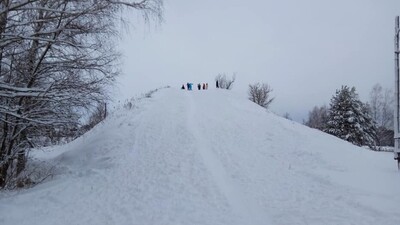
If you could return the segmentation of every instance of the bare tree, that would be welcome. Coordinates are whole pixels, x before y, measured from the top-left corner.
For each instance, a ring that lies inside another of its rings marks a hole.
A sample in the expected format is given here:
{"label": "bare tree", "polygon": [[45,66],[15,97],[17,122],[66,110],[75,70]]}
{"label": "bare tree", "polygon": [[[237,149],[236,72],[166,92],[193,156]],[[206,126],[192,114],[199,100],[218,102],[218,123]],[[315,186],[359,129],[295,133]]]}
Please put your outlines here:
{"label": "bare tree", "polygon": [[321,130],[323,130],[326,128],[328,116],[328,108],[324,105],[320,107],[316,106],[315,106],[312,111],[309,112],[307,122],[306,120],[305,125],[309,126],[309,127]]}
{"label": "bare tree", "polygon": [[393,91],[390,89],[386,89],[384,90],[380,84],[375,84],[372,89],[370,93],[370,99],[369,103],[372,117],[379,127],[384,127],[388,129],[393,129],[393,118],[394,110],[393,106],[394,98]]}
{"label": "bare tree", "polygon": [[106,117],[106,104],[104,103],[99,103],[95,108],[89,118],[87,124],[82,127],[86,130],[82,131],[85,132],[91,129],[98,124],[103,121]]}
{"label": "bare tree", "polygon": [[118,13],[125,9],[135,9],[142,13],[147,21],[151,16],[161,20],[162,0],[141,0],[137,2],[129,0],[4,0],[0,2],[0,179],[0,188],[5,187],[7,181],[16,176],[25,168],[27,151],[36,145],[32,137],[36,135],[49,135],[54,128],[70,126],[78,123],[83,110],[107,99],[105,87],[111,84],[119,73],[117,66],[119,56],[112,38],[118,34],[116,23],[118,18]]}
{"label": "bare tree", "polygon": [[287,111],[284,115],[283,113],[283,118],[287,119],[288,120],[293,120],[293,119],[289,113]]}
{"label": "bare tree", "polygon": [[371,115],[374,121],[378,123],[381,121],[382,113],[381,115],[382,99],[383,98],[382,91],[383,89],[381,85],[379,84],[375,84],[372,89],[370,93],[370,101],[369,103],[371,111]]}
{"label": "bare tree", "polygon": [[394,101],[394,95],[392,89],[386,89],[384,90],[380,84],[375,84],[372,89],[370,93],[370,102],[369,102],[371,114],[378,128],[377,131],[378,146],[394,146],[393,137],[394,116],[393,118],[394,111],[393,103]]}
{"label": "bare tree", "polygon": [[390,89],[385,89],[385,91],[383,95],[382,107],[382,111],[381,126],[382,126],[388,129],[393,130],[394,124],[394,100],[395,102],[393,91]]}
{"label": "bare tree", "polygon": [[235,82],[236,78],[236,73],[233,74],[231,79],[229,78],[227,78],[226,74],[222,73],[223,74],[218,74],[215,79],[215,80],[217,84],[217,88],[228,89],[228,90],[232,89],[233,83]]}
{"label": "bare tree", "polygon": [[259,83],[255,83],[257,84],[249,85],[248,95],[250,100],[261,106],[265,108],[268,108],[271,103],[273,102],[274,98],[271,97],[272,88],[267,84],[265,83],[261,84]]}

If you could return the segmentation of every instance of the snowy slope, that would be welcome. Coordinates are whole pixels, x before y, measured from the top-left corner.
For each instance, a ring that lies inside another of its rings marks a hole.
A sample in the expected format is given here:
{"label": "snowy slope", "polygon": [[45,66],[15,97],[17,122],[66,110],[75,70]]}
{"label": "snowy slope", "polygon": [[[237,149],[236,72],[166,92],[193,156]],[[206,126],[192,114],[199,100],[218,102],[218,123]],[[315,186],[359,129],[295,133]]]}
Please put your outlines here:
{"label": "snowy slope", "polygon": [[152,98],[144,100],[131,110],[120,109],[89,133],[70,144],[59,147],[46,156],[47,160],[55,164],[58,172],[54,179],[27,190],[16,193],[0,193],[0,224],[82,225],[121,224],[133,225],[160,224],[182,225],[199,224],[257,225],[262,224],[319,224],[400,225],[400,174],[397,170],[391,153],[378,153],[359,148],[326,134],[279,117],[245,99],[225,90],[189,91],[166,89],[158,92]]}

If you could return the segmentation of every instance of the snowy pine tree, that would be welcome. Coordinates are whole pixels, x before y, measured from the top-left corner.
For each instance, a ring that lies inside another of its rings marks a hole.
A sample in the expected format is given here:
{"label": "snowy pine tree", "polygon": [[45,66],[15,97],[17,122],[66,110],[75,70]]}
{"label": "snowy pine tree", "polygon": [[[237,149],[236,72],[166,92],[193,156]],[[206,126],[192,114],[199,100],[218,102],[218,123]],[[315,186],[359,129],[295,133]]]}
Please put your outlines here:
{"label": "snowy pine tree", "polygon": [[336,91],[336,95],[332,97],[329,111],[327,125],[324,132],[326,132],[359,146],[366,145],[372,148],[375,148],[376,138],[376,125],[369,114],[368,105],[363,104],[358,97],[355,87],[350,88],[343,85],[341,89]]}

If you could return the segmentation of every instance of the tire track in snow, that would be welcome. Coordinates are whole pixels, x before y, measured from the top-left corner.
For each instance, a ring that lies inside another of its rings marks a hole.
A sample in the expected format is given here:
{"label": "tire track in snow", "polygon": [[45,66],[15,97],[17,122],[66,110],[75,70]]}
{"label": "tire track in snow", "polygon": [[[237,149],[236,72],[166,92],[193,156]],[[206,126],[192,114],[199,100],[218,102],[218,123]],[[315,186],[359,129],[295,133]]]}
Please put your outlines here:
{"label": "tire track in snow", "polygon": [[201,123],[206,121],[201,121],[201,115],[197,114],[196,102],[192,100],[192,95],[188,95],[188,104],[189,108],[188,113],[188,120],[187,124],[189,130],[193,136],[195,142],[195,146],[203,160],[203,162],[208,171],[211,175],[213,180],[218,188],[225,197],[232,210],[241,220],[237,224],[250,224],[254,225],[263,224],[272,224],[271,222],[265,220],[265,213],[261,212],[260,208],[249,198],[245,198],[244,194],[229,176],[220,160],[218,159],[218,155],[212,151],[213,146],[207,143],[207,139],[201,134],[200,130],[196,128]]}

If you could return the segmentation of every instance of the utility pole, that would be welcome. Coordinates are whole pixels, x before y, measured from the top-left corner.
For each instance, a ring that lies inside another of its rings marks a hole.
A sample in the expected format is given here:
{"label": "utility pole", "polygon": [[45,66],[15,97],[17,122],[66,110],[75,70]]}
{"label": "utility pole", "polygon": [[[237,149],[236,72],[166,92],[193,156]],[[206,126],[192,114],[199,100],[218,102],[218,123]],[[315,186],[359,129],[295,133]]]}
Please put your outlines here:
{"label": "utility pole", "polygon": [[400,105],[399,76],[399,30],[400,32],[399,25],[399,16],[396,16],[395,23],[395,43],[394,48],[395,62],[395,102],[394,129],[394,139],[395,144],[394,153],[394,159],[397,160],[399,170],[400,168],[400,114],[399,110]]}

